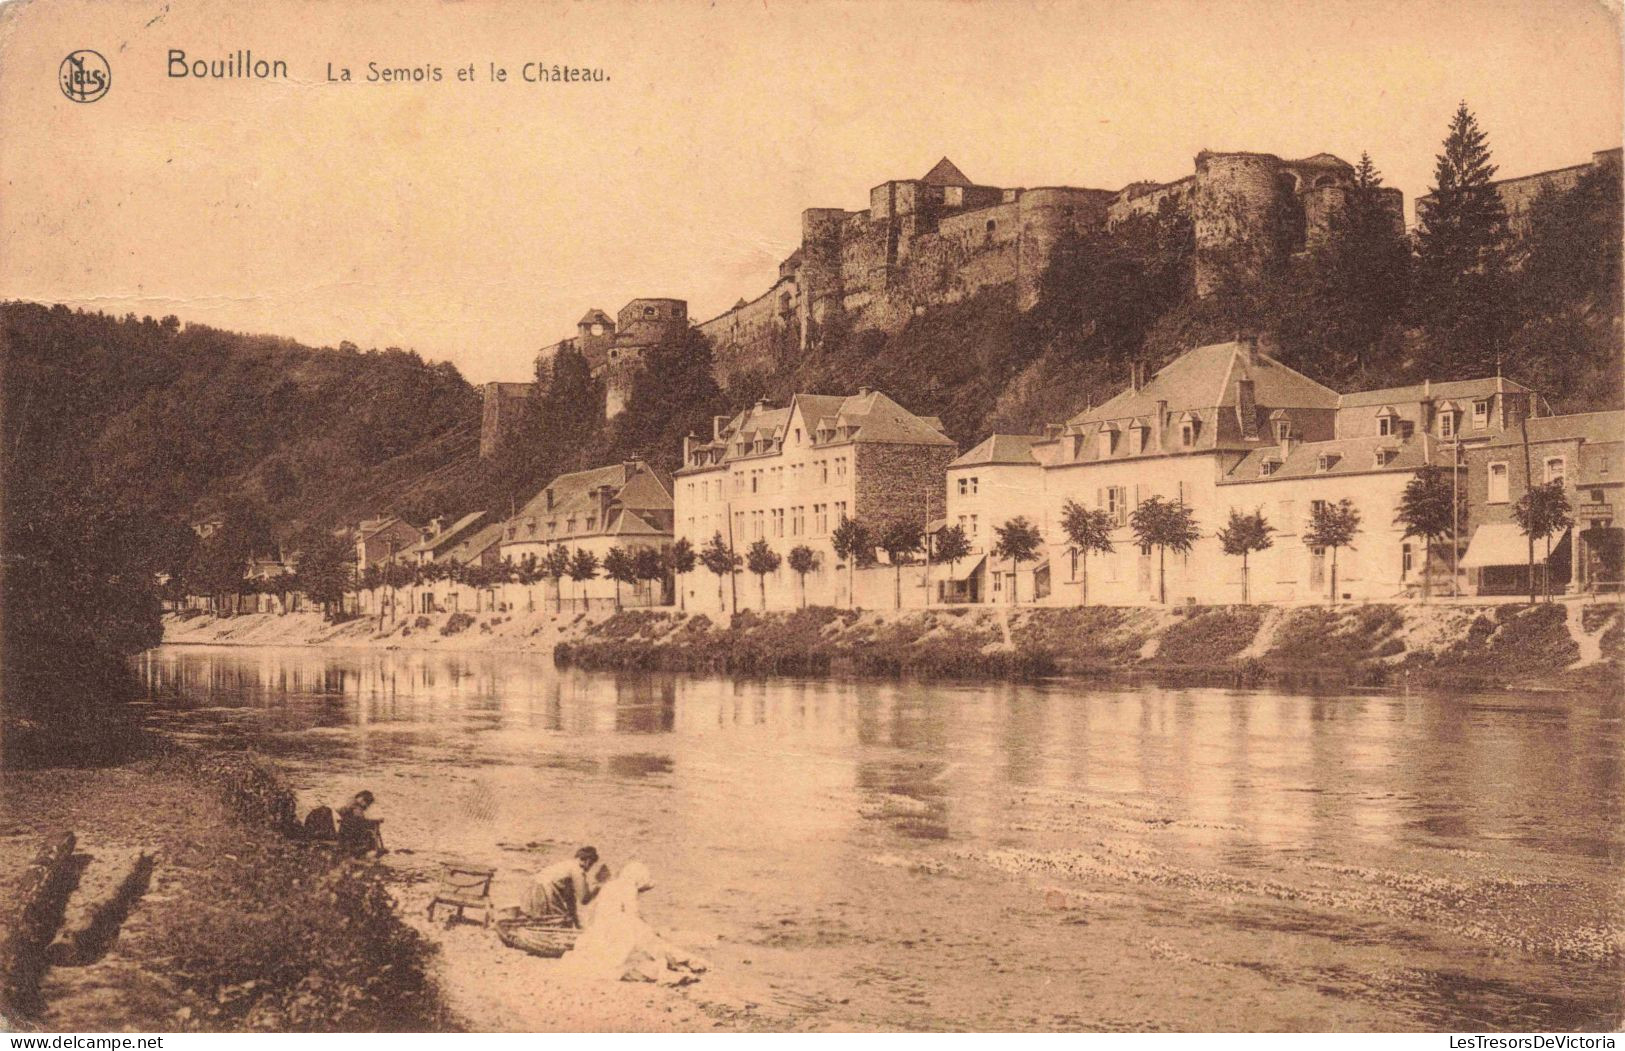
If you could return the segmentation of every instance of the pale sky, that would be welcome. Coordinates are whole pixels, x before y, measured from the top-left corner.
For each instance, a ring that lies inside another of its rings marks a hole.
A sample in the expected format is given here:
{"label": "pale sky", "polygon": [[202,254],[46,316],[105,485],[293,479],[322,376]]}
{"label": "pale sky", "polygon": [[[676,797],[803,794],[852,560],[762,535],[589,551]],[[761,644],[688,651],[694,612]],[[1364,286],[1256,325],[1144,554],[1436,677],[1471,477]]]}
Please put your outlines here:
{"label": "pale sky", "polygon": [[[947,154],[978,184],[1109,188],[1188,175],[1200,149],[1372,157],[1409,203],[1427,188],[1445,127],[1460,98],[1478,113],[1504,177],[1575,164],[1621,142],[1622,94],[1618,6],[1593,0],[1418,0],[1414,2],[876,2],[626,3],[145,0],[19,0],[0,8],[0,294],[288,336],[317,345],[405,346],[456,363],[470,380],[527,379],[536,348],[567,335],[589,306],[614,311],[635,295],[686,297],[697,320],[762,293],[797,242],[803,207],[865,208],[869,186],[919,175]],[[215,60],[240,49],[288,63],[288,80],[190,80],[165,76],[169,49]],[[85,47],[107,56],[113,84],[98,102],[75,104],[57,86],[63,57]],[[607,84],[526,84],[519,78],[528,60],[604,68]],[[441,66],[441,83],[366,84],[366,63]],[[350,67],[356,83],[328,83],[327,65]],[[508,68],[507,84],[486,80],[490,62]],[[455,70],[472,62],[479,79],[461,84]]]}

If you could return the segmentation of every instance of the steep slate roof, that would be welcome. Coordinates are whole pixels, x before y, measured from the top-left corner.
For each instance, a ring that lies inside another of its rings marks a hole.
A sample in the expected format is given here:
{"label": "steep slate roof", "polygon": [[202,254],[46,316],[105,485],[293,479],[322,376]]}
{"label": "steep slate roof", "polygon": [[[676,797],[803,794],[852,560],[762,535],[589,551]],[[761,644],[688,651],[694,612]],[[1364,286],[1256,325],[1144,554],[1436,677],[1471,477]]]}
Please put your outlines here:
{"label": "steep slate roof", "polygon": [[[1625,409],[1599,412],[1529,418],[1527,422],[1528,436],[1531,443],[1576,439],[1589,443],[1625,442]],[[1494,447],[1521,445],[1523,436],[1519,427],[1510,427],[1488,445]]]}
{"label": "steep slate roof", "polygon": [[[734,416],[722,429],[722,438],[690,445],[691,452],[705,456],[704,464],[687,463],[678,473],[709,469],[733,460],[780,453],[790,419],[798,408],[810,437],[821,447],[858,443],[917,444],[954,446],[954,442],[943,433],[939,418],[916,416],[879,391],[864,390],[852,396],[796,394],[788,407],[771,407],[761,403]],[[851,430],[851,434],[820,441],[815,437],[823,426]],[[763,452],[737,452],[739,443],[753,444],[759,436],[770,443]]]}
{"label": "steep slate roof", "polygon": [[439,534],[426,538],[406,549],[403,554],[429,553],[433,555],[445,548],[455,544],[476,527],[485,516],[485,512],[479,511],[465,515],[450,526],[442,530]]}
{"label": "steep slate roof", "polygon": [[1272,408],[1337,408],[1339,394],[1264,354],[1258,353],[1256,364],[1249,360],[1250,347],[1243,342],[1235,341],[1196,348],[1178,357],[1154,374],[1139,391],[1125,390],[1099,406],[1078,414],[1067,421],[1071,425],[1154,416],[1159,400],[1166,401],[1169,412],[1227,407],[1235,405],[1239,379],[1253,379],[1255,403]]}
{"label": "steep slate roof", "polygon": [[[1235,465],[1221,480],[1223,484],[1390,472],[1413,472],[1428,463],[1449,464],[1448,446],[1424,434],[1405,441],[1393,436],[1374,436],[1313,442],[1295,443],[1283,461],[1278,444],[1254,450]],[[1394,450],[1392,459],[1382,467],[1375,466],[1375,455],[1378,448]],[[1272,474],[1260,475],[1261,464],[1266,460],[1275,460],[1280,464]],[[1319,457],[1330,455],[1336,458],[1326,471],[1319,470]]]}
{"label": "steep slate roof", "polygon": [[868,391],[847,397],[797,395],[793,402],[800,407],[808,426],[816,430],[824,420],[837,427],[854,426],[857,430],[848,438],[837,439],[825,444],[839,444],[843,441],[938,445],[955,445],[942,431],[936,419],[916,416],[879,391]]}
{"label": "steep slate roof", "polygon": [[499,544],[502,538],[504,524],[497,520],[469,534],[448,553],[447,557],[464,564],[474,561],[493,546]]}
{"label": "steep slate roof", "polygon": [[624,536],[664,536],[669,534],[670,530],[664,530],[652,525],[633,510],[623,510],[617,515],[615,527],[609,530],[611,535]]}
{"label": "steep slate roof", "polygon": [[358,539],[366,540],[397,525],[416,531],[415,527],[396,516],[388,516],[380,518],[363,520],[359,523],[357,533]]}
{"label": "steep slate roof", "polygon": [[994,434],[949,464],[948,469],[987,464],[1039,465],[1032,451],[1033,444],[1046,440],[1042,436],[1026,435]]}
{"label": "steep slate roof", "polygon": [[936,186],[948,186],[969,187],[975,185],[947,157],[943,157],[920,181],[926,184]]}
{"label": "steep slate roof", "polygon": [[[654,471],[642,463],[627,464],[623,463],[560,475],[528,502],[510,521],[534,517],[540,521],[565,518],[590,511],[596,513],[600,507],[592,493],[608,485],[612,493],[607,519],[590,532],[577,532],[569,535],[578,538],[596,535],[640,531],[636,525],[622,529],[619,519],[633,512],[671,512],[673,505],[669,485]],[[651,529],[645,517],[639,516],[640,527],[662,535],[668,531]],[[550,510],[546,504],[549,488],[554,493],[554,503]],[[522,542],[536,540],[538,536],[527,535],[516,538]]]}
{"label": "steep slate roof", "polygon": [[1499,392],[1529,393],[1531,389],[1503,377],[1487,377],[1478,379],[1421,384],[1354,392],[1339,396],[1338,408],[1374,407],[1392,403],[1417,402],[1425,398],[1441,401],[1449,399],[1473,399],[1487,397]]}

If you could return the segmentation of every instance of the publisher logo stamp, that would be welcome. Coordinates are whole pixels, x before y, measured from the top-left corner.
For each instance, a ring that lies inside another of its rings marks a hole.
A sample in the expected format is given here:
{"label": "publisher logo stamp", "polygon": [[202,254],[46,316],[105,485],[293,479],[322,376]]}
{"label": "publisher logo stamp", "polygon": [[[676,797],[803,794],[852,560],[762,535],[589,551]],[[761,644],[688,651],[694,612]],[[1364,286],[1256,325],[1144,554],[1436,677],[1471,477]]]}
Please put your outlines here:
{"label": "publisher logo stamp", "polygon": [[111,80],[110,69],[104,57],[94,50],[75,50],[64,59],[59,69],[59,83],[65,95],[74,102],[87,103],[97,101],[107,93]]}

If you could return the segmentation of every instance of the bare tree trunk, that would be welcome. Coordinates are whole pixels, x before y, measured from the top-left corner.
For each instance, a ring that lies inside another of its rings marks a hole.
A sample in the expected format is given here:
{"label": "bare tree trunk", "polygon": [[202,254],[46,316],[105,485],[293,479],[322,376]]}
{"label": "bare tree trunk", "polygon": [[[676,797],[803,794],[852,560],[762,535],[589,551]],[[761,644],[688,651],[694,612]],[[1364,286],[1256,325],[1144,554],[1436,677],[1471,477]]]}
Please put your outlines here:
{"label": "bare tree trunk", "polygon": [[1331,550],[1332,554],[1330,579],[1331,589],[1330,599],[1331,605],[1335,607],[1338,599],[1337,578],[1337,554],[1338,548],[1334,545]]}

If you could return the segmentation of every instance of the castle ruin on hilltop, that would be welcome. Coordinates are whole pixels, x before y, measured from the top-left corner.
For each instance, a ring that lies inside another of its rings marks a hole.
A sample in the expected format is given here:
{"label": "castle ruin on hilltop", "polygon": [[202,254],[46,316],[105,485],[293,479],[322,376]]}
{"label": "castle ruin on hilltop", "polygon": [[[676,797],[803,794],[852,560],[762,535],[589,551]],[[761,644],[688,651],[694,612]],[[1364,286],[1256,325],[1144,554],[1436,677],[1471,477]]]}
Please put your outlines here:
{"label": "castle ruin on hilltop", "polygon": [[[1271,266],[1329,239],[1354,183],[1354,168],[1325,152],[1297,161],[1260,153],[1203,151],[1196,157],[1193,173],[1170,183],[1138,182],[1116,191],[1075,187],[1007,188],[975,184],[946,157],[919,179],[890,180],[871,189],[867,209],[809,208],[802,213],[802,244],[779,264],[778,278],[765,292],[697,325],[713,343],[719,384],[741,372],[772,367],[776,348],[808,349],[820,330],[839,319],[852,327],[896,331],[924,307],[954,303],[983,289],[1013,285],[1020,308],[1031,307],[1055,247],[1068,234],[1111,228],[1139,216],[1183,215],[1192,222],[1196,244],[1195,287],[1203,296],[1228,283],[1253,281]],[[686,302],[676,299],[635,299],[622,308],[614,322],[596,307],[583,316],[576,336],[543,348],[543,357],[568,344],[585,354],[606,389],[606,416],[620,412],[642,351],[688,325]],[[527,384],[487,384],[481,455],[489,455],[528,392]],[[1398,230],[1403,230],[1403,195],[1395,188],[1378,191]]]}

